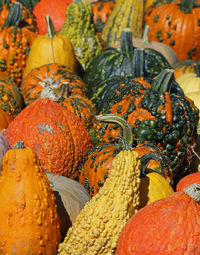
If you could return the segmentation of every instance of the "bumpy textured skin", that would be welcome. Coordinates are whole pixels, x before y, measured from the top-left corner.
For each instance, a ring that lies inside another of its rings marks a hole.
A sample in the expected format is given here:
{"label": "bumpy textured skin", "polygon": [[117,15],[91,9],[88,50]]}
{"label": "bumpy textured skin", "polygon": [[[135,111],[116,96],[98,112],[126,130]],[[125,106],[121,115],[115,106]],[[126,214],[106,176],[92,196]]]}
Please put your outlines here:
{"label": "bumpy textured skin", "polygon": [[96,32],[102,32],[103,29],[109,17],[112,12],[115,5],[116,0],[111,0],[109,1],[102,0],[95,2],[93,5],[93,12],[94,16],[93,18]]}
{"label": "bumpy textured skin", "polygon": [[200,238],[199,234],[200,230],[200,208],[199,204],[193,201],[189,196],[182,192],[174,192],[170,197],[162,199],[144,207],[130,219],[128,223],[122,231],[119,237],[117,247],[116,255],[129,255],[154,254],[167,255],[200,254]]}
{"label": "bumpy textured skin", "polygon": [[189,186],[194,183],[199,183],[200,185],[200,172],[197,172],[189,174],[184,177],[177,183],[176,187],[176,191],[178,192],[182,192],[184,189],[185,188]]}
{"label": "bumpy textured skin", "polygon": [[51,255],[55,255],[60,241],[60,220],[57,213],[57,208],[54,195],[52,189],[44,171],[42,169],[35,153],[31,148],[24,148],[22,149],[14,149],[7,151],[3,159],[3,170],[0,179],[0,219],[1,223],[0,234],[0,254],[14,254],[18,255],[25,254],[41,255],[46,254]]}
{"label": "bumpy textured skin", "polygon": [[0,50],[1,54],[0,59],[0,73],[3,74],[9,75],[11,79],[19,85],[21,81],[26,62],[26,60],[30,50],[30,46],[34,38],[36,37],[37,33],[36,20],[32,13],[22,5],[22,20],[18,26],[4,27],[4,23],[9,13],[9,5],[5,4],[2,8],[0,12]]}
{"label": "bumpy textured skin", "polygon": [[[23,5],[28,9],[31,11],[32,11],[34,7],[40,0],[18,0],[18,2],[19,2]],[[13,3],[15,0],[12,0]]]}
{"label": "bumpy textured skin", "polygon": [[115,158],[113,162],[113,167],[110,175],[107,179],[104,185],[97,195],[96,195],[88,202],[85,205],[78,216],[75,222],[69,230],[65,239],[64,242],[59,245],[58,254],[63,255],[77,255],[114,254],[116,247],[118,237],[122,229],[133,214],[137,212],[139,201],[139,185],[140,181],[139,177],[140,173],[140,161],[138,160],[137,153],[129,150],[127,151],[121,151]]}
{"label": "bumpy textured skin", "polygon": [[75,73],[69,70],[68,66],[57,64],[58,63],[54,63],[50,64],[47,64],[37,68],[33,69],[27,76],[23,78],[20,88],[21,88],[21,92],[23,96],[25,104],[28,105],[30,104],[40,97],[40,94],[43,89],[49,86],[51,86],[55,88],[55,89],[60,88],[64,83],[67,86],[69,94],[77,92],[85,95],[86,91],[86,85],[79,76]]}
{"label": "bumpy textured skin", "polygon": [[[191,9],[192,10],[184,10],[185,7],[182,8],[181,5],[182,0],[168,1],[170,0],[166,0],[162,1],[156,1],[149,9],[146,13],[144,17],[145,21],[150,27],[148,36],[149,40],[159,41],[164,43],[168,45],[175,51],[177,56],[179,60],[194,59],[200,59],[200,47],[197,39],[200,35],[200,27],[198,22],[200,13],[200,4],[195,1],[195,3]],[[190,40],[187,39],[190,38]]]}
{"label": "bumpy textured skin", "polygon": [[16,84],[10,81],[9,82],[8,76],[0,75],[0,109],[15,117],[21,111],[24,106],[23,97],[19,89]]}
{"label": "bumpy textured skin", "polygon": [[105,42],[107,47],[114,47],[118,44],[119,44],[121,36],[121,33],[124,28],[130,28],[132,32],[134,37],[141,37],[141,35],[143,27],[143,11],[144,5],[143,1],[139,0],[128,0],[130,1],[122,0],[118,0],[114,8],[103,29],[102,33],[102,37]]}
{"label": "bumpy textured skin", "polygon": [[[85,155],[83,159],[80,163],[78,167],[79,175],[79,181],[88,191],[91,197],[97,194],[104,184],[110,173],[112,168],[112,164],[113,160],[117,154],[121,151],[117,142],[111,143],[105,143],[92,147]],[[139,158],[146,154],[151,152],[155,154],[161,158],[157,161],[153,159],[149,160],[147,168],[160,174],[166,177],[165,178],[170,180],[169,175],[172,180],[172,170],[170,167],[170,163],[168,158],[164,156],[160,149],[154,145],[148,144],[140,144],[132,149],[137,152],[139,156]]]}
{"label": "bumpy textured skin", "polygon": [[86,1],[76,3],[75,2],[68,5],[66,9],[66,14],[65,21],[60,33],[66,35],[70,39],[74,49],[76,57],[82,66],[84,70],[87,68],[93,57],[102,51],[102,46],[100,41],[98,37],[95,33],[93,18],[92,4]]}
{"label": "bumpy textured skin", "polygon": [[[198,110],[192,101],[186,97],[180,94],[179,96],[175,93],[170,93],[168,92],[162,93],[158,90],[149,89],[143,85],[142,81],[129,80],[129,82],[122,82],[122,86],[112,87],[112,93],[107,93],[108,97],[104,96],[104,104],[101,109],[101,114],[109,114],[107,113],[117,114],[124,117],[124,118],[132,127],[134,139],[135,139],[140,143],[147,142],[155,144],[162,150],[165,156],[169,157],[173,171],[173,179],[179,172],[182,174],[188,166],[189,152],[191,148],[194,144],[197,138]],[[120,135],[120,129],[115,124],[109,123],[102,123],[95,121],[93,127],[90,132],[96,143],[103,142],[110,142],[115,138]]]}
{"label": "bumpy textured skin", "polygon": [[75,170],[79,162],[87,151],[93,146],[88,132],[85,127],[83,122],[79,120],[77,116],[55,102],[48,99],[38,99],[21,111],[18,115],[10,124],[4,133],[11,147],[12,147],[19,141],[23,141],[25,145],[34,149],[41,163],[43,170],[73,178],[77,177],[77,173]]}

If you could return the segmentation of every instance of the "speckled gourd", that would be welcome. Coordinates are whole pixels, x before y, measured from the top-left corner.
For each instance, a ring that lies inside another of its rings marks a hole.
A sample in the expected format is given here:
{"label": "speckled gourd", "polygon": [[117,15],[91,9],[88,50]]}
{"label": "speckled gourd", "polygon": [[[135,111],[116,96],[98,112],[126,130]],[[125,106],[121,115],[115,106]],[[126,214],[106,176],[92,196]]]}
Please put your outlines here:
{"label": "speckled gourd", "polygon": [[122,229],[131,216],[137,212],[139,204],[140,164],[137,153],[130,150],[126,150],[120,152],[114,159],[113,164],[113,168],[109,176],[98,194],[93,197],[89,202],[87,202],[74,223],[68,232],[64,242],[59,244],[58,254],[63,255],[75,255],[114,254],[116,247],[118,237]]}
{"label": "speckled gourd", "polygon": [[59,34],[66,35],[70,39],[74,49],[76,57],[84,69],[86,68],[94,56],[101,52],[102,48],[101,42],[95,32],[93,20],[93,15],[92,4],[86,1],[77,0],[67,6],[66,11],[66,15],[64,24]]}
{"label": "speckled gourd", "polygon": [[55,255],[60,241],[60,220],[57,213],[57,208],[54,195],[49,182],[45,173],[42,169],[36,155],[32,149],[28,147],[24,147],[22,142],[18,142],[16,147],[7,151],[3,158],[3,170],[0,179],[0,250],[0,254],[11,254],[20,255],[24,254],[39,255]]}

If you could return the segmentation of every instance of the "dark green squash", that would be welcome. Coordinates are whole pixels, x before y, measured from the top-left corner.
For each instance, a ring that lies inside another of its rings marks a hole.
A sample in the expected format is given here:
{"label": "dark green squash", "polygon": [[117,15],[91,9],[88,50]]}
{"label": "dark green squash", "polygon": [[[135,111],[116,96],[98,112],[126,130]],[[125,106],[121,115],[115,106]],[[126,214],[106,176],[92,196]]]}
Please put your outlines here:
{"label": "dark green squash", "polygon": [[[197,138],[198,110],[191,100],[185,97],[183,91],[176,89],[180,85],[175,84],[172,86],[174,79],[173,72],[170,70],[163,70],[148,89],[143,83],[147,81],[137,79],[126,83],[125,86],[117,86],[110,91],[108,95],[104,94],[104,101],[101,106],[100,114],[117,114],[123,117],[131,126],[134,138],[139,143],[147,142],[157,146],[162,150],[165,156],[169,157],[173,171],[174,177],[178,179],[182,175],[188,170],[188,164],[190,160],[188,152],[191,150],[195,143]],[[110,142],[118,136],[120,135],[119,127],[111,123],[99,123],[97,120],[90,131],[91,136],[94,137],[94,142],[98,143],[103,142]]]}
{"label": "dark green squash", "polygon": [[121,46],[119,50],[114,48],[109,48],[105,50],[93,58],[85,72],[84,79],[87,85],[87,89],[88,95],[91,99],[94,93],[98,93],[99,88],[101,88],[101,83],[108,79],[112,78],[115,76],[120,76],[127,77],[125,76],[143,77],[154,78],[158,74],[165,68],[170,68],[170,65],[166,59],[162,54],[155,50],[151,49],[135,48],[132,42],[132,31],[128,28],[122,31],[121,38]]}

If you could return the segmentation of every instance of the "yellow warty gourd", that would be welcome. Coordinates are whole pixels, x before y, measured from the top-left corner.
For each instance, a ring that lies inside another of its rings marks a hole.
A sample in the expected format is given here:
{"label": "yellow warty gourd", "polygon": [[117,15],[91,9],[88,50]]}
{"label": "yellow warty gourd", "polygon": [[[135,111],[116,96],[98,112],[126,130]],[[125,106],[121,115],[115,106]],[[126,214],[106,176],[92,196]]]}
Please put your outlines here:
{"label": "yellow warty gourd", "polygon": [[118,238],[121,231],[131,216],[137,212],[139,204],[140,164],[137,153],[128,149],[127,151],[122,151],[114,158],[113,165],[110,175],[106,180],[103,187],[100,190],[90,201],[86,203],[84,207],[69,230],[63,242],[59,245],[58,254],[63,255],[87,255],[104,254],[111,255],[115,253]]}

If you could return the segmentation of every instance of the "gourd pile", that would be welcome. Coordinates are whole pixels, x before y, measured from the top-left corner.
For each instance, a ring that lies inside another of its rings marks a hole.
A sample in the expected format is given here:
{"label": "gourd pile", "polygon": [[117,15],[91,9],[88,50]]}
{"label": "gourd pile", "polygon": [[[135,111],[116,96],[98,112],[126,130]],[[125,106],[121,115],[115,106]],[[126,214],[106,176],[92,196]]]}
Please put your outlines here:
{"label": "gourd pile", "polygon": [[200,0],[194,0],[55,0],[3,0],[0,4],[0,204],[0,255],[57,255],[140,255],[157,254],[164,255],[191,254],[200,255],[200,56]]}

